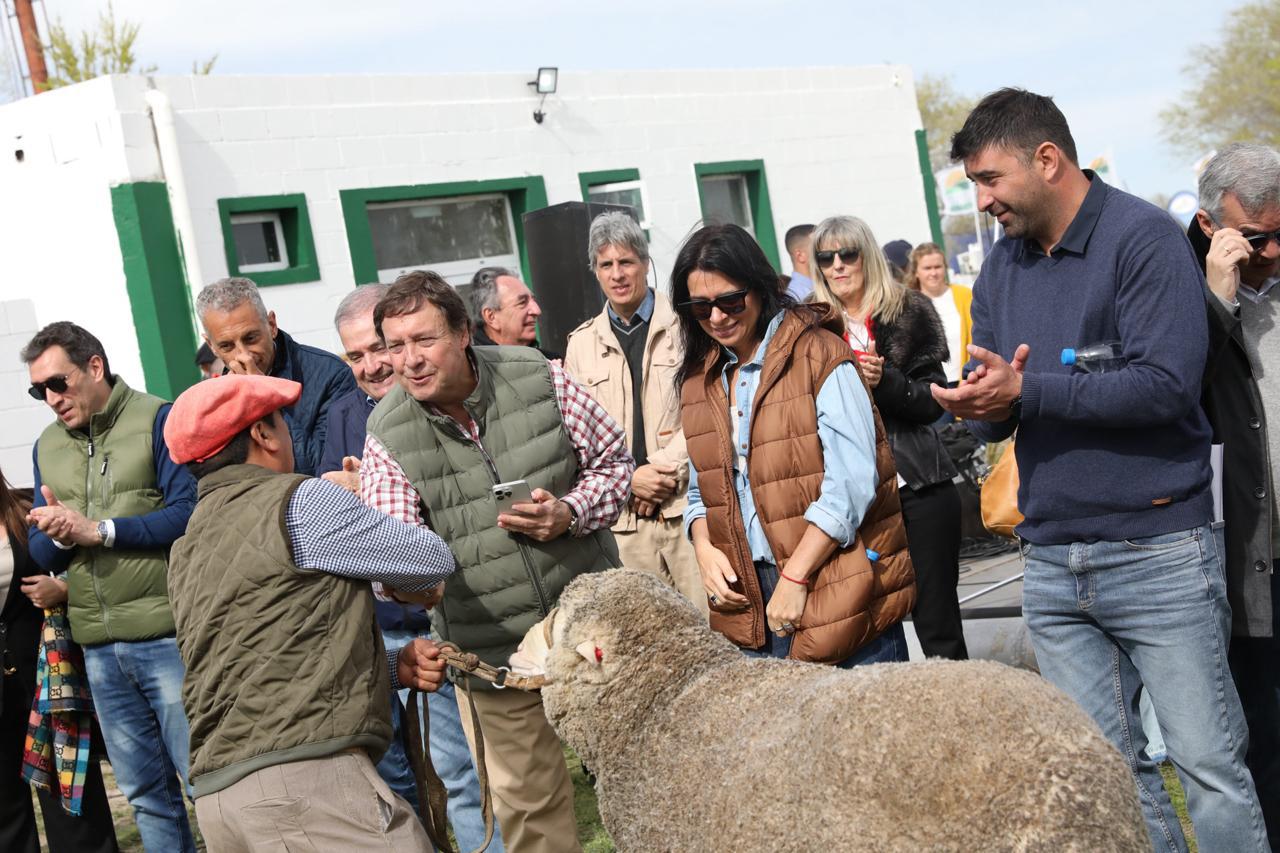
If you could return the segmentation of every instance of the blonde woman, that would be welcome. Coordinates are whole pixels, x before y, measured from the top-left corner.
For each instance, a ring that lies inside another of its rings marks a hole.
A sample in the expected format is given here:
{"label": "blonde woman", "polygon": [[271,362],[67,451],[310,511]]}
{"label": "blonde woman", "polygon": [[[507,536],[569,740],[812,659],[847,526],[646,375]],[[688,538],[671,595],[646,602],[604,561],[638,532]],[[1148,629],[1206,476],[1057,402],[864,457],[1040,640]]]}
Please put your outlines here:
{"label": "blonde woman", "polygon": [[918,245],[910,254],[905,285],[929,297],[943,324],[950,356],[943,366],[949,384],[954,385],[961,379],[961,371],[967,359],[967,348],[972,340],[972,325],[970,311],[972,300],[972,289],[963,285],[949,283],[945,254],[937,244],[928,242]]}
{"label": "blonde woman", "polygon": [[949,355],[943,323],[927,297],[894,281],[875,236],[863,220],[840,215],[822,221],[813,232],[810,263],[815,287],[813,299],[833,306],[845,320],[845,339],[855,352],[894,451],[902,511],[917,582],[917,600],[913,613],[914,627],[926,656],[967,659],[957,596],[960,531],[960,499],[952,480],[957,471],[932,425],[943,413],[932,397],[929,384],[946,382],[942,365]]}

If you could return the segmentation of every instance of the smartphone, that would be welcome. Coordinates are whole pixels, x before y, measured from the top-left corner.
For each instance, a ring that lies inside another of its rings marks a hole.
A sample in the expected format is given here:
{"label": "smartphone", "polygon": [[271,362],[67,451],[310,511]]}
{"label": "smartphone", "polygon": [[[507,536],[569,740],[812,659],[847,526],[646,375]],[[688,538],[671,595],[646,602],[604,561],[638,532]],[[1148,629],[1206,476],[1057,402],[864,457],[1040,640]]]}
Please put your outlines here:
{"label": "smartphone", "polygon": [[492,492],[496,500],[498,515],[514,513],[513,505],[520,503],[533,503],[530,487],[526,480],[518,480],[492,486]]}

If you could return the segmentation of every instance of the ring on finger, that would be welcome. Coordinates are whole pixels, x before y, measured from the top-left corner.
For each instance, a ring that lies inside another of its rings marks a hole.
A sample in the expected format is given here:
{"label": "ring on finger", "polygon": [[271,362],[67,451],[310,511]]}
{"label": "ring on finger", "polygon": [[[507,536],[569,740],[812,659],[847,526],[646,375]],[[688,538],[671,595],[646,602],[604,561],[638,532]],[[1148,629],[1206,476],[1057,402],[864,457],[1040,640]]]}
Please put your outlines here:
{"label": "ring on finger", "polygon": [[708,597],[708,601],[712,604],[718,603],[718,598],[716,594],[710,594]]}

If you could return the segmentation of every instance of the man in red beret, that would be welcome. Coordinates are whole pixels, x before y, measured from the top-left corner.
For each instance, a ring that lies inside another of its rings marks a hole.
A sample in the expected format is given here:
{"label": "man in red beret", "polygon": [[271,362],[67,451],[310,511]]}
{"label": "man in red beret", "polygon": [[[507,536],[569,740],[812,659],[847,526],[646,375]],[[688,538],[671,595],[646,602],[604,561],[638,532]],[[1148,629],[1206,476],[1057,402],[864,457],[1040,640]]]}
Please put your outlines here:
{"label": "man in red beret", "polygon": [[366,507],[350,491],[327,481],[294,474],[293,442],[280,409],[297,401],[302,386],[280,378],[234,374],[193,386],[177,399],[165,426],[165,438],[174,462],[185,463],[198,481],[198,501],[185,535],[172,546],[168,581],[182,657],[187,667],[182,693],[191,728],[191,777],[200,827],[211,850],[248,850],[268,838],[320,849],[431,849],[423,827],[407,803],[388,789],[372,764],[386,749],[391,731],[389,696],[393,682],[431,691],[439,684],[444,670],[433,642],[419,639],[396,655],[386,656],[375,619],[370,580],[415,593],[434,587],[454,571],[455,559],[438,535]]}

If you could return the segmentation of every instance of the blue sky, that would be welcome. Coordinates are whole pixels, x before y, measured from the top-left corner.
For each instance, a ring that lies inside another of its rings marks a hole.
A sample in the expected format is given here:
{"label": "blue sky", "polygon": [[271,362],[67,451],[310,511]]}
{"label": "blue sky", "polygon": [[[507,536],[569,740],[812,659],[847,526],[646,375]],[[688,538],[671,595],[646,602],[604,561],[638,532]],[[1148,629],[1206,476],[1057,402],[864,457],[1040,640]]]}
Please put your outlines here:
{"label": "blue sky", "polygon": [[[440,72],[533,70],[540,65],[556,65],[565,70],[668,68],[731,68],[904,63],[921,73],[950,75],[958,91],[979,94],[1009,84],[1053,95],[1071,123],[1082,161],[1112,151],[1123,184],[1142,196],[1195,188],[1191,164],[1199,155],[1172,151],[1161,135],[1158,115],[1190,82],[1183,70],[1193,46],[1216,39],[1231,4],[1079,2],[1068,4],[1035,2],[947,4],[901,0],[892,3],[840,2],[782,3],[757,0],[651,0],[643,4],[572,0],[445,0],[366,0],[362,2],[252,0],[115,0],[116,15],[143,23],[138,54],[167,74],[189,71],[192,60],[218,53],[218,73]],[[75,29],[91,26],[106,0],[45,0],[48,15]]]}

